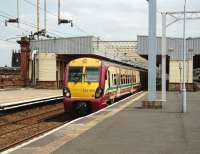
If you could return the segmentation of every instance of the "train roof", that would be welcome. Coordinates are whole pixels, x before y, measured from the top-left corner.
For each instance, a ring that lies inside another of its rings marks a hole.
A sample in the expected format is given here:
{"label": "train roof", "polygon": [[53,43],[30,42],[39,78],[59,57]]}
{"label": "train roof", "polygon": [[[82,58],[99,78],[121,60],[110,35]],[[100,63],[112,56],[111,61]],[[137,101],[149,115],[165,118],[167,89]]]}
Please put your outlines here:
{"label": "train roof", "polygon": [[121,67],[119,66],[124,66],[134,68],[141,71],[141,70],[143,71],[147,71],[147,69],[143,68],[140,67],[131,63],[131,64],[123,62],[118,62],[120,61],[110,59],[108,58],[96,56],[94,57],[95,56],[90,57],[92,56],[83,56],[85,57],[80,57],[70,61],[69,64],[70,66],[72,62],[78,59],[81,60],[81,59],[85,60],[83,59],[88,58],[92,60],[93,59],[99,60],[104,63],[109,65],[116,66]]}

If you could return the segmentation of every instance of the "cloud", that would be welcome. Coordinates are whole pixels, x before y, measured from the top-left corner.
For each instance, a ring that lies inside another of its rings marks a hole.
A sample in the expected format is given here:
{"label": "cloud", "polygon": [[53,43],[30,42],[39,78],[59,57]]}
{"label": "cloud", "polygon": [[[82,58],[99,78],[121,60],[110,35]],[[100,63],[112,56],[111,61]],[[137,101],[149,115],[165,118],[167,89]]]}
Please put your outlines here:
{"label": "cloud", "polygon": [[[57,0],[47,0],[48,7],[48,11],[52,13],[47,16],[48,22],[48,30],[51,35],[70,37],[73,36],[93,35],[102,37],[103,39],[110,40],[136,40],[136,35],[148,35],[148,2],[145,0],[103,0],[99,1],[91,0],[61,0],[61,14],[62,18],[69,19],[73,19],[76,26],[72,28],[68,25],[57,25]],[[36,24],[36,8],[26,3],[22,0],[20,3],[20,16],[21,20],[26,20],[26,22],[32,23]],[[179,11],[183,10],[183,0],[157,0],[158,6],[158,11]],[[4,39],[10,37],[22,34],[22,30],[14,28],[10,26],[6,28],[0,24],[1,30],[0,38]],[[196,37],[200,35],[199,28],[200,21],[188,21],[187,24],[187,36],[194,36]],[[168,36],[175,36],[182,37],[182,22],[177,22],[179,23],[174,24],[167,29]],[[3,11],[15,16],[16,14],[16,6],[13,4],[13,0],[8,0],[0,6],[0,11]],[[187,10],[199,10],[200,1],[195,0],[187,1]],[[161,35],[161,16],[159,12],[157,14],[157,29],[158,35]],[[3,55],[2,51],[7,54],[15,46],[9,47],[11,46],[1,47],[0,45],[0,54]],[[32,28],[25,25],[19,25],[23,28],[29,31],[35,31],[37,28]],[[43,28],[43,10],[41,10],[41,28]],[[4,60],[0,55],[0,66]],[[35,4],[37,2],[34,0],[28,0]],[[5,42],[0,42],[0,44],[4,46]],[[43,1],[41,0],[41,7],[43,7]],[[169,21],[172,19],[168,19],[168,23]],[[27,32],[24,34],[28,34]]]}

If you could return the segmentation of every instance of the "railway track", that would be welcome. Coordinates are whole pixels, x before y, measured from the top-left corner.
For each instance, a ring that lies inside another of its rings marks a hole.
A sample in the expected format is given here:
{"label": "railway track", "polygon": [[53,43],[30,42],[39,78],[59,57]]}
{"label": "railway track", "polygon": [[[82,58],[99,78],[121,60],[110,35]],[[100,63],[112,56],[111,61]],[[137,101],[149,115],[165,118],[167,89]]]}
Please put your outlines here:
{"label": "railway track", "polygon": [[[73,117],[69,115],[64,112],[63,104],[62,102],[58,103],[58,102],[55,104],[47,104],[47,105],[30,108],[23,110],[18,109],[16,112],[3,115],[0,116],[0,152],[8,149],[12,147],[42,134],[62,125],[71,121],[75,119],[77,117]],[[122,98],[117,100],[117,101],[122,100],[127,97],[122,97]]]}
{"label": "railway track", "polygon": [[46,132],[72,120],[73,118],[68,115],[67,116],[64,112],[63,105],[62,103],[58,103],[56,104],[52,104],[45,106],[29,109],[22,111],[17,112],[1,116],[0,117],[0,151],[3,151],[11,147],[27,140],[34,137]]}

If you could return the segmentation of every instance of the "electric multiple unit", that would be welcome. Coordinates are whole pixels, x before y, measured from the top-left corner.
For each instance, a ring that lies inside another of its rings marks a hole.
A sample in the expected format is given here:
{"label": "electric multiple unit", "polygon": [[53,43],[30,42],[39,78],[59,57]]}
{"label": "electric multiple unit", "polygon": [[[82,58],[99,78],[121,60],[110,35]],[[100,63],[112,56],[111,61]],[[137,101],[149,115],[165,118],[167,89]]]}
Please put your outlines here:
{"label": "electric multiple unit", "polygon": [[129,93],[133,93],[141,88],[140,77],[140,70],[132,67],[114,63],[98,59],[92,58],[79,58],[74,60],[73,60],[68,64],[66,68],[65,83],[65,87],[63,88],[64,102],[64,108],[66,112],[75,113],[79,114],[84,115],[90,112],[96,111],[105,107],[109,104],[113,102],[115,98],[116,98]]}

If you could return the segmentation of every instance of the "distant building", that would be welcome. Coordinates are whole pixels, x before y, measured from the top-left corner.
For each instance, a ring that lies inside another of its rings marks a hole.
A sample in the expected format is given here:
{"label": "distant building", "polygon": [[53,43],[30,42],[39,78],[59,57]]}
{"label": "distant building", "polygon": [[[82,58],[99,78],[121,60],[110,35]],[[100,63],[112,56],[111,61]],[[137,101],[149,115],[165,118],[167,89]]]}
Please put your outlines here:
{"label": "distant building", "polygon": [[[183,76],[183,68],[182,70],[183,63],[182,65],[183,57],[183,39],[181,38],[167,38],[166,46],[167,50],[166,71],[168,78],[167,77],[168,89],[171,90],[180,90],[180,84],[182,80]],[[196,84],[197,83],[193,82],[200,79],[199,69],[200,71],[200,38],[187,38],[186,41],[186,77],[185,75],[186,82],[186,86],[188,90],[195,90]],[[137,47],[137,53],[142,56],[144,57],[148,57],[148,36],[143,36],[139,35],[137,39],[138,42]],[[157,37],[157,50],[155,50],[157,57],[157,66],[161,67],[162,44],[162,39],[161,37]]]}
{"label": "distant building", "polygon": [[92,36],[84,36],[82,37],[60,38],[55,39],[39,40],[31,40],[24,38],[18,42],[21,46],[21,57],[23,57],[21,60],[21,70],[22,76],[26,82],[26,85],[30,85],[35,86],[39,88],[62,88],[63,86],[65,68],[67,63],[71,60],[82,57],[92,57],[101,58],[112,61],[115,61],[119,63],[122,63],[136,67],[141,67],[145,69],[147,68],[147,60],[141,57],[136,53],[135,53],[137,42],[133,41],[101,41],[97,38]]}
{"label": "distant building", "polygon": [[15,50],[13,50],[12,54],[11,67],[20,67],[21,60],[20,53]]}

